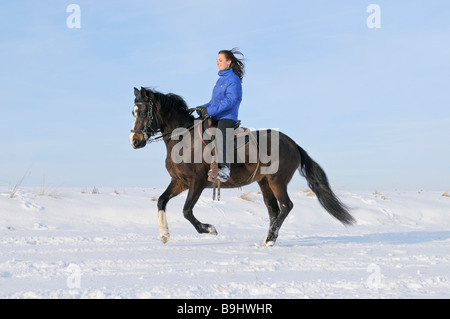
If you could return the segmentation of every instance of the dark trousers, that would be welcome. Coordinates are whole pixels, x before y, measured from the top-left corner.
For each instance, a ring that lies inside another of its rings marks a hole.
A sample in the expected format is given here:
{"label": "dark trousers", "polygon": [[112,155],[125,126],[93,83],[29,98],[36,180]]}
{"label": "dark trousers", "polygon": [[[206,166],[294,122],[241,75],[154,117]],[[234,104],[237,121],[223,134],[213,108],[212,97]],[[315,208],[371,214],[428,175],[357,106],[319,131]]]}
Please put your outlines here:
{"label": "dark trousers", "polygon": [[230,164],[233,160],[234,155],[233,151],[234,129],[236,122],[230,119],[223,119],[218,121],[217,128],[221,131],[221,136],[216,136],[215,140],[216,144],[216,152],[218,164],[219,168],[226,166],[230,167]]}

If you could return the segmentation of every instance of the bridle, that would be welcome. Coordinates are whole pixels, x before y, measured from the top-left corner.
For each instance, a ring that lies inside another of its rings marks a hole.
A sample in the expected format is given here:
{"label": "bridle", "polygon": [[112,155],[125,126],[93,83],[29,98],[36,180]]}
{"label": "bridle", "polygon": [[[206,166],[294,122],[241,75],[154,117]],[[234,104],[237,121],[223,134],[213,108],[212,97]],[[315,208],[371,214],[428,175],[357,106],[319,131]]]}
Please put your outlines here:
{"label": "bridle", "polygon": [[[145,118],[146,122],[143,130],[131,130],[131,133],[135,133],[143,135],[146,142],[149,143],[161,141],[175,137],[172,135],[173,131],[162,133],[160,123],[158,117],[153,109],[154,103],[150,97],[149,102],[136,102],[135,105],[147,105],[147,112],[138,112],[137,116],[141,118]],[[209,118],[207,116],[200,121],[186,128],[189,131],[193,129],[196,126],[202,123]],[[156,121],[156,129],[153,129],[151,126],[154,118]],[[193,108],[188,110],[190,114],[197,110],[197,108]],[[132,112],[133,116],[135,116],[134,109]],[[161,135],[155,136],[158,132]]]}
{"label": "bridle", "polygon": [[[154,103],[152,99],[150,99],[149,102],[136,102],[135,105],[146,105],[147,112],[136,112],[139,113],[135,115],[134,108],[132,112],[133,116],[142,118],[146,120],[143,130],[131,130],[131,133],[143,134],[145,140],[151,142],[150,138],[157,134],[157,133],[161,133],[161,129],[160,124],[158,118],[155,113],[154,109]],[[156,122],[156,128],[152,128],[152,123],[155,118]],[[160,137],[154,138],[156,139]]]}

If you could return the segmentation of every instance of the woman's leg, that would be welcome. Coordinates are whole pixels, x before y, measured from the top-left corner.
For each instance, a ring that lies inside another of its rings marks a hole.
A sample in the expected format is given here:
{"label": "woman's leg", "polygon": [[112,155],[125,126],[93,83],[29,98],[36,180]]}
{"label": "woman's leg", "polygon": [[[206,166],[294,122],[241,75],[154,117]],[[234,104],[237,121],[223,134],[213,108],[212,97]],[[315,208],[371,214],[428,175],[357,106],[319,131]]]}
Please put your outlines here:
{"label": "woman's leg", "polygon": [[234,129],[236,122],[230,119],[224,119],[218,121],[218,129],[221,133],[221,137],[216,135],[215,139],[216,143],[216,153],[218,162],[219,172],[218,178],[223,182],[229,179],[230,171],[230,164],[233,160],[234,156],[233,151],[233,147]]}

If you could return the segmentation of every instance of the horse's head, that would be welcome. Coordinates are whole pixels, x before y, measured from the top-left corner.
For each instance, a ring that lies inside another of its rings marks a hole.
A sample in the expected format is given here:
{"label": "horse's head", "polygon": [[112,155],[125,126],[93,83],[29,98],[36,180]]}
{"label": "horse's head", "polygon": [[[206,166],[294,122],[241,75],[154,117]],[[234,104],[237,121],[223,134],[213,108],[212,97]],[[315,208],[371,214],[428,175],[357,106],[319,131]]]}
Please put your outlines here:
{"label": "horse's head", "polygon": [[134,120],[129,141],[133,148],[137,149],[145,146],[149,138],[159,132],[161,128],[157,116],[157,102],[152,91],[146,89],[141,87],[141,90],[134,88],[135,99],[132,114],[134,116]]}

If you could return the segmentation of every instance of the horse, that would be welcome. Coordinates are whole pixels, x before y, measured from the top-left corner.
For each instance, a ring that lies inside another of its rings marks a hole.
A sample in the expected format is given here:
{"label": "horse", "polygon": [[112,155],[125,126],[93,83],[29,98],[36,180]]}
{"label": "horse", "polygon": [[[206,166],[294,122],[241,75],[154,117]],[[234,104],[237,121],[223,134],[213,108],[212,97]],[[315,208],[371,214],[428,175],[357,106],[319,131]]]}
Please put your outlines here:
{"label": "horse", "polygon": [[[170,199],[187,190],[187,196],[183,209],[184,216],[199,233],[218,235],[216,228],[212,225],[200,222],[193,214],[193,209],[204,189],[213,187],[213,183],[208,178],[210,163],[204,158],[189,161],[189,157],[198,156],[194,154],[196,127],[204,122],[195,118],[182,97],[172,93],[164,94],[149,88],[140,87],[141,89],[134,88],[135,99],[132,113],[134,120],[129,140],[134,149],[144,148],[149,142],[164,141],[167,151],[166,168],[171,177],[170,183],[159,197],[157,202],[160,239],[163,244],[167,243],[170,237],[166,214],[166,206]],[[250,154],[244,154],[244,160],[232,162],[230,179],[221,185],[224,188],[233,188],[246,186],[254,182],[258,182],[269,216],[269,228],[262,246],[273,246],[277,240],[279,231],[285,219],[293,208],[293,204],[288,195],[287,186],[296,170],[305,178],[309,187],[315,194],[319,202],[328,213],[345,225],[353,225],[356,221],[346,206],[337,197],[332,190],[324,170],[309,156],[307,152],[288,136],[275,130],[261,130],[256,132],[258,150],[265,146],[266,150],[271,149],[271,154],[263,156],[260,153],[257,161],[250,161]],[[188,147],[180,150],[180,136]],[[201,154],[205,154],[207,146],[200,142]],[[278,156],[269,157],[278,153]]]}

